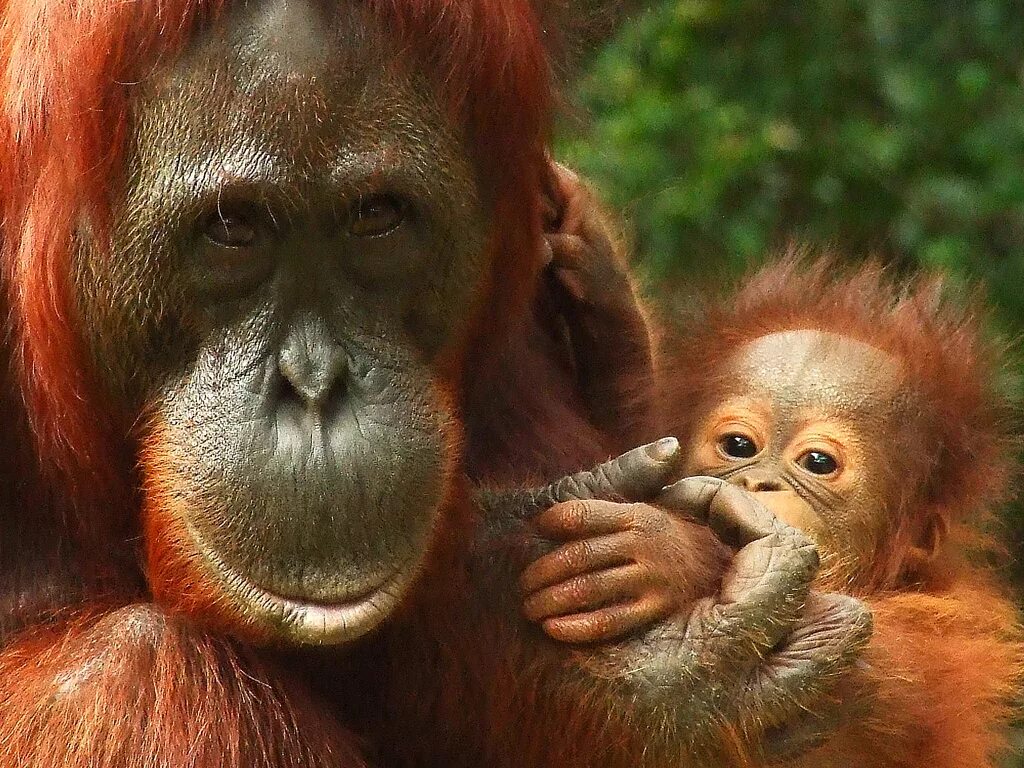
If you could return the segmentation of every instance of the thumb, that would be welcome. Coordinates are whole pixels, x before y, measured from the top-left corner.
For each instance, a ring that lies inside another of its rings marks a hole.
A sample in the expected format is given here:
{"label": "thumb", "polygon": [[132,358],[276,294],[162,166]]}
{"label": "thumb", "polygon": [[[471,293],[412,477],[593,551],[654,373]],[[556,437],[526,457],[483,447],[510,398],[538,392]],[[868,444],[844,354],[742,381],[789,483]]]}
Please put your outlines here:
{"label": "thumb", "polygon": [[532,493],[535,509],[546,509],[554,504],[573,500],[594,499],[631,502],[644,502],[658,495],[666,485],[678,475],[681,465],[680,447],[676,438],[668,437],[653,443],[634,449],[594,468],[567,476]]}

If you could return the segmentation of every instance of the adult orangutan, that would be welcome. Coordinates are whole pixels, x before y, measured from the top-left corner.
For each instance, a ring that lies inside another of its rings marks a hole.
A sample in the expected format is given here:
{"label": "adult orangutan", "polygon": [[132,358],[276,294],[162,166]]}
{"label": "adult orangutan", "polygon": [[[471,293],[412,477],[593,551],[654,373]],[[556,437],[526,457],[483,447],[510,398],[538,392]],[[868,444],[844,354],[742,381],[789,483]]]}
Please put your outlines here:
{"label": "adult orangutan", "polygon": [[[647,758],[694,760],[717,749],[710,724],[746,712],[784,722],[809,706],[867,638],[866,617],[852,599],[806,596],[818,558],[809,542],[789,529],[756,532],[748,552],[764,554],[767,533],[779,557],[749,586],[707,528],[688,526],[694,594],[712,595],[724,570],[730,590],[717,637],[677,638],[673,621],[642,646],[643,675],[631,674],[638,655],[610,647],[580,659],[520,619],[513,587],[522,560],[536,553],[522,543],[524,517],[552,503],[594,494],[644,498],[660,490],[679,458],[675,442],[660,443],[536,494],[491,496],[488,525],[480,522],[465,478],[507,483],[557,475],[608,455],[530,302],[543,265],[540,198],[551,79],[540,11],[525,0],[254,0],[230,3],[199,0],[9,0],[0,9],[0,195],[6,306],[2,549],[3,649],[0,653],[0,765],[104,768],[154,766],[359,766],[365,753],[393,763],[528,765],[637,765]],[[698,515],[708,500],[698,494],[683,506]]]}
{"label": "adult orangutan", "polygon": [[[736,295],[698,315],[672,343],[672,364],[662,371],[667,427],[685,439],[685,473],[728,480],[717,496],[729,496],[738,485],[761,504],[766,526],[770,511],[808,533],[820,546],[826,566],[816,583],[866,598],[877,621],[861,718],[849,718],[825,744],[796,762],[810,766],[849,764],[877,766],[990,766],[1003,747],[1011,695],[1018,692],[1024,654],[1014,608],[988,574],[968,561],[966,549],[1006,493],[1013,454],[1002,417],[1007,410],[994,385],[999,369],[999,353],[986,339],[978,317],[944,299],[941,280],[900,287],[871,265],[845,277],[835,261],[791,257],[753,276]],[[535,562],[524,572],[525,612],[555,638],[570,642],[607,642],[671,615],[690,583],[679,578],[679,524],[657,509],[641,505],[604,504],[571,516],[553,509],[537,520],[540,530],[570,542]],[[645,381],[649,332],[624,277],[601,214],[573,174],[560,171],[560,185],[573,219],[553,254],[575,348],[634,359]],[[655,410],[651,388],[644,409],[642,392],[635,396],[634,411],[643,414]],[[660,502],[671,505],[673,489]]]}

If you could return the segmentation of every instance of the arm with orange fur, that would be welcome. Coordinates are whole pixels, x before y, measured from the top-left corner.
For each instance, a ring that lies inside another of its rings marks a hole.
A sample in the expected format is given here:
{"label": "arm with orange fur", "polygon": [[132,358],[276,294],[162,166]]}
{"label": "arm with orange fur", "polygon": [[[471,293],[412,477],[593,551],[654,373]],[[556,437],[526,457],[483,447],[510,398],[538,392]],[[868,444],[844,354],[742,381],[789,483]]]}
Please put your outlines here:
{"label": "arm with orange fur", "polygon": [[229,642],[206,635],[150,606],[138,605],[44,629],[36,629],[0,652],[0,765],[4,768],[201,768],[362,768],[364,763],[346,737],[299,688]]}

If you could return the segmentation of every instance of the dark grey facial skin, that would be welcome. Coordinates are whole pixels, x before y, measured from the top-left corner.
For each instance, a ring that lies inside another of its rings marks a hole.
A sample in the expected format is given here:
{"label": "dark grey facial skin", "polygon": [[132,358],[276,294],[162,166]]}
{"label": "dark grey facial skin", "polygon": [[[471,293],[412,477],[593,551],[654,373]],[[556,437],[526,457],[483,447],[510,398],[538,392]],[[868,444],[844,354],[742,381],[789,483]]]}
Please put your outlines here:
{"label": "dark grey facial skin", "polygon": [[83,234],[75,281],[102,389],[128,413],[150,413],[149,454],[159,455],[159,485],[166,488],[209,578],[221,586],[233,612],[277,641],[324,644],[350,641],[371,630],[399,603],[427,556],[457,458],[450,388],[437,380],[438,363],[458,356],[487,277],[484,247],[488,220],[467,155],[427,85],[393,64],[402,60],[355,3],[329,18],[313,0],[264,0],[242,4],[136,87],[135,125],[123,191],[116,198],[109,255]]}

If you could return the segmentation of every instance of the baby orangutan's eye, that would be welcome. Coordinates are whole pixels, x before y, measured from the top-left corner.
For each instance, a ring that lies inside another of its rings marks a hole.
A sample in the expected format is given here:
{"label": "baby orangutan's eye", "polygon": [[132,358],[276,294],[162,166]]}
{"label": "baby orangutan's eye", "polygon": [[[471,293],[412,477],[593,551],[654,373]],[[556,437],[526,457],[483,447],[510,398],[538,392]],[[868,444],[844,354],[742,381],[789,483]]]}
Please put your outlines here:
{"label": "baby orangutan's eye", "polygon": [[722,454],[728,458],[741,459],[747,459],[752,458],[759,453],[759,449],[756,443],[751,439],[743,434],[733,433],[724,436],[719,441],[719,448]]}
{"label": "baby orangutan's eye", "polygon": [[797,462],[801,467],[812,474],[820,476],[826,476],[831,475],[837,472],[839,468],[837,460],[829,454],[821,451],[808,451],[799,458]]}

